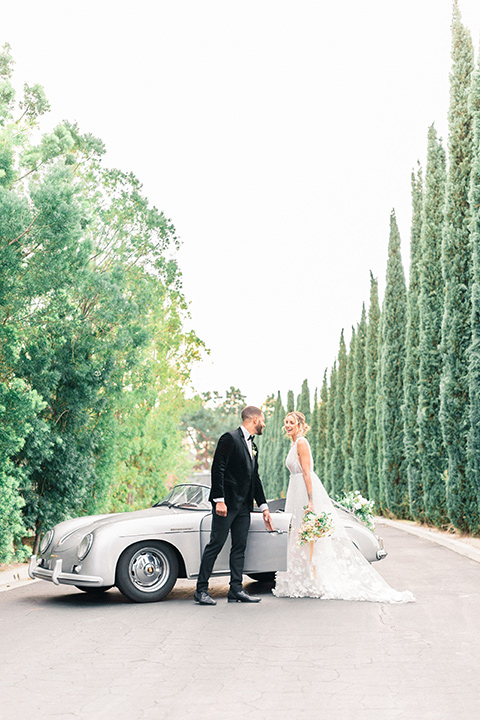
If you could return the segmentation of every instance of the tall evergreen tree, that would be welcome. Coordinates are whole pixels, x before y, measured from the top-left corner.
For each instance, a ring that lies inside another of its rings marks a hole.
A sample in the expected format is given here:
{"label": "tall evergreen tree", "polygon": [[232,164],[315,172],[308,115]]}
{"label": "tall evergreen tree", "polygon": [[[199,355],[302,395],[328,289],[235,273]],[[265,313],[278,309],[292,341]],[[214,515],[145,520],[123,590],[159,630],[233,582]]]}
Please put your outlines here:
{"label": "tall evergreen tree", "polygon": [[310,424],[311,416],[310,393],[307,379],[305,379],[302,384],[301,392],[298,398],[296,410],[304,414],[307,424]]}
{"label": "tall evergreen tree", "polygon": [[471,240],[473,260],[472,303],[471,323],[472,327],[472,341],[469,354],[469,384],[470,406],[470,430],[468,439],[469,461],[469,483],[476,493],[477,503],[480,503],[480,59],[473,77],[470,101],[470,107],[474,120],[474,158],[472,167],[470,193],[471,223]]}
{"label": "tall evergreen tree", "polygon": [[416,175],[412,173],[411,183],[412,191],[412,217],[410,251],[410,262],[409,283],[407,300],[406,353],[405,362],[403,418],[405,451],[407,471],[410,512],[413,517],[421,518],[423,511],[423,490],[421,477],[418,440],[419,436],[417,416],[418,412],[419,352],[419,340],[420,312],[419,308],[420,286],[421,230],[422,226],[423,194],[423,180],[420,166]]}
{"label": "tall evergreen tree", "polygon": [[361,493],[364,498],[368,496],[367,474],[366,467],[366,384],[367,380],[366,367],[367,324],[365,307],[363,303],[361,319],[357,329],[354,356],[352,408],[353,442],[353,488]]}
{"label": "tall evergreen tree", "polygon": [[288,479],[288,475],[285,463],[285,458],[288,451],[288,441],[282,431],[285,412],[279,391],[273,406],[273,411],[268,419],[263,435],[259,440],[259,472],[267,498],[274,499],[285,496]]}
{"label": "tall evergreen tree", "polygon": [[318,389],[315,387],[313,406],[311,413],[311,425],[310,442],[313,461],[315,471],[317,471],[318,463],[318,447],[319,425],[319,414]]}
{"label": "tall evergreen tree", "polygon": [[333,494],[333,469],[334,447],[335,410],[337,390],[337,364],[335,360],[330,376],[330,384],[328,394],[328,400],[326,412],[327,419],[325,441],[324,468],[324,484],[326,489],[329,494]]}
{"label": "tall evergreen tree", "polygon": [[347,357],[347,365],[345,391],[344,406],[344,431],[342,443],[342,450],[344,461],[343,492],[350,492],[353,488],[353,414],[352,410],[353,390],[354,362],[356,339],[356,332],[353,326],[351,340]]}
{"label": "tall evergreen tree", "polygon": [[287,394],[287,413],[294,411],[295,409],[294,395],[292,390],[289,390]]}
{"label": "tall evergreen tree", "polygon": [[418,421],[421,475],[421,483],[409,486],[411,511],[414,518],[420,520],[426,518],[435,524],[441,526],[447,523],[445,472],[446,468],[446,458],[439,416],[440,406],[440,383],[442,371],[441,335],[444,295],[441,255],[445,200],[446,166],[445,152],[433,124],[428,131],[428,145],[421,239],[419,316],[420,320],[419,345],[419,398]]}
{"label": "tall evergreen tree", "polygon": [[380,367],[381,371],[381,425],[383,445],[383,478],[386,508],[397,517],[408,517],[409,512],[408,491],[403,436],[402,408],[404,392],[403,384],[404,374],[406,313],[406,288],[400,248],[400,237],[394,211],[392,211],[390,222],[390,232],[386,284],[382,316],[382,351]]}
{"label": "tall evergreen tree", "polygon": [[467,353],[471,342],[471,297],[470,293],[471,251],[469,239],[471,224],[469,196],[473,144],[472,117],[468,102],[472,72],[474,68],[473,49],[470,34],[462,24],[457,0],[454,0],[452,34],[452,68],[450,79],[449,135],[449,166],[446,190],[446,208],[442,250],[442,263],[445,286],[445,302],[442,331],[442,347],[444,359],[441,387],[441,411],[440,416],[448,460],[447,489],[447,508],[451,522],[462,532],[478,527],[478,509],[475,492],[467,468],[467,438],[470,427],[470,418]]}
{"label": "tall evergreen tree", "polygon": [[326,458],[327,450],[326,444],[327,440],[327,426],[328,404],[328,391],[327,370],[325,370],[320,396],[320,401],[318,407],[318,422],[317,445],[316,473],[325,485],[326,470],[327,468]]}
{"label": "tall evergreen tree", "polygon": [[331,492],[335,496],[342,492],[343,488],[345,464],[342,445],[344,436],[345,426],[344,408],[345,406],[345,391],[347,371],[347,355],[343,329],[342,329],[338,358],[338,363],[336,373],[336,386],[334,410],[333,442],[331,460]]}
{"label": "tall evergreen tree", "polygon": [[366,423],[365,440],[365,451],[367,486],[368,498],[374,501],[380,509],[380,494],[378,448],[377,415],[377,391],[378,357],[380,329],[380,309],[378,295],[378,282],[370,272],[371,287],[365,353],[366,388],[365,401],[365,419]]}

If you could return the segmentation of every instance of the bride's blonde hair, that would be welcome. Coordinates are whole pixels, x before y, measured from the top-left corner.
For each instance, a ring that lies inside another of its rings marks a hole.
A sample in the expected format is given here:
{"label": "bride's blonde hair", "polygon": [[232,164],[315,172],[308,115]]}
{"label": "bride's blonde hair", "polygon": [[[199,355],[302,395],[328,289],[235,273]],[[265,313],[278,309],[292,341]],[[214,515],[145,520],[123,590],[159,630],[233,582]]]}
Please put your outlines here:
{"label": "bride's blonde hair", "polygon": [[286,414],[284,421],[285,421],[287,417],[291,416],[295,418],[299,430],[299,434],[304,437],[309,430],[310,430],[310,426],[306,422],[304,414],[298,411],[291,411]]}

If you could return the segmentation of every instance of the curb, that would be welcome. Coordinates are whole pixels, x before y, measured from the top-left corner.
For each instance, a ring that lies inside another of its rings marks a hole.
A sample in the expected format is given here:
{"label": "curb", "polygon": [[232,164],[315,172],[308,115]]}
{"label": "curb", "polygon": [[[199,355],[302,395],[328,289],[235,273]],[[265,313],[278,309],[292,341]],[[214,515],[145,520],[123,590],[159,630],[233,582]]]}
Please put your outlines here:
{"label": "curb", "polygon": [[469,544],[467,540],[462,540],[449,537],[447,533],[443,533],[426,529],[408,521],[399,521],[377,516],[375,524],[391,526],[447,548],[470,559],[480,563],[480,548]]}
{"label": "curb", "polygon": [[5,591],[28,584],[35,581],[30,578],[28,574],[28,564],[23,564],[13,568],[1,571],[0,572],[0,592]]}

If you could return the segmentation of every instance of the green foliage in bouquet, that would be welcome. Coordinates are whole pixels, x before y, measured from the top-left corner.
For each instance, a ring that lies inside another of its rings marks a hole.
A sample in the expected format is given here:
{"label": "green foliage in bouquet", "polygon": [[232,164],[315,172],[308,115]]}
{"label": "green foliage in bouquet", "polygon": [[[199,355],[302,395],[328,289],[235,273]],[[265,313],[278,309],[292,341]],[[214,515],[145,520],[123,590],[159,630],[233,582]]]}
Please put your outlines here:
{"label": "green foliage in bouquet", "polygon": [[337,499],[337,502],[353,514],[371,530],[374,531],[374,508],[375,504],[373,500],[368,500],[361,495],[359,491],[352,491]]}

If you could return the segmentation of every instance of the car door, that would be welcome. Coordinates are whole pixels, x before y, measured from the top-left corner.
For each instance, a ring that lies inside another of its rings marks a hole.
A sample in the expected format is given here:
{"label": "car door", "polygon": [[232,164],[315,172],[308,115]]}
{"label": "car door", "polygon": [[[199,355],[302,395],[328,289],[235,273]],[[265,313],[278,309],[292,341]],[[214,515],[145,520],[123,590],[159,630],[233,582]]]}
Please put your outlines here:
{"label": "car door", "polygon": [[292,515],[282,512],[271,513],[274,531],[270,532],[265,529],[262,512],[253,512],[251,516],[251,522],[246,551],[244,573],[259,573],[275,571],[284,571],[287,567],[287,554],[288,534]]}
{"label": "car door", "polygon": [[[251,521],[247,543],[244,572],[255,572],[278,571],[286,570],[288,534],[291,518],[290,514],[282,512],[272,513],[272,519],[274,527],[274,532],[268,532],[265,528],[262,512],[252,512]],[[212,574],[224,574],[229,572],[229,557],[231,545],[230,535],[217,559]],[[212,515],[210,513],[202,519],[200,534],[201,554],[210,538]]]}

